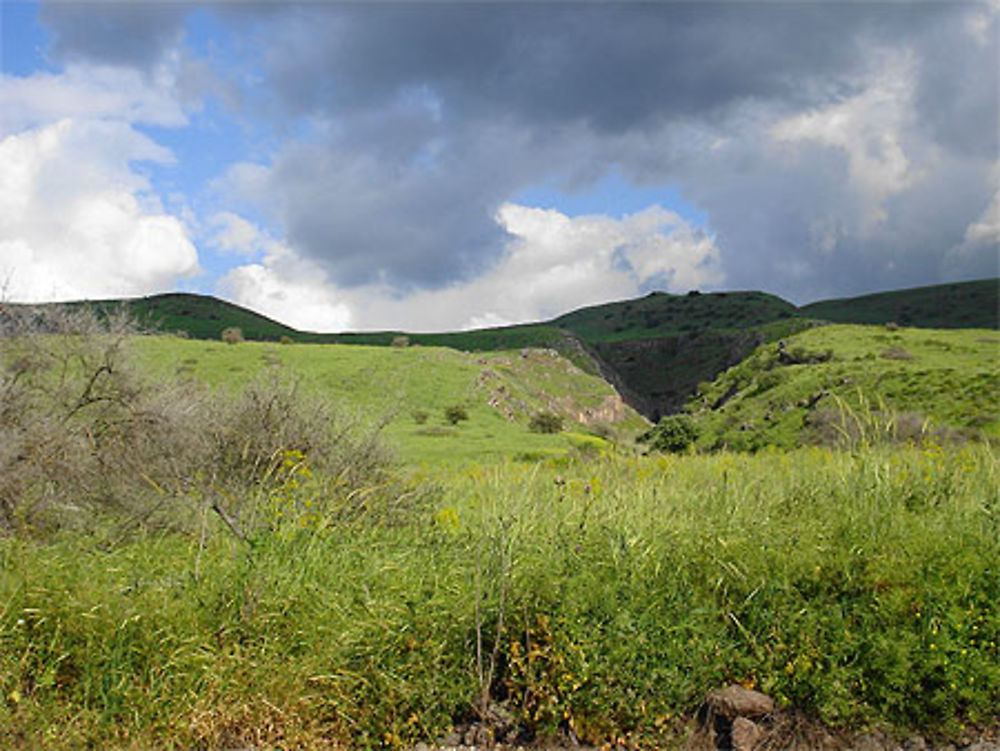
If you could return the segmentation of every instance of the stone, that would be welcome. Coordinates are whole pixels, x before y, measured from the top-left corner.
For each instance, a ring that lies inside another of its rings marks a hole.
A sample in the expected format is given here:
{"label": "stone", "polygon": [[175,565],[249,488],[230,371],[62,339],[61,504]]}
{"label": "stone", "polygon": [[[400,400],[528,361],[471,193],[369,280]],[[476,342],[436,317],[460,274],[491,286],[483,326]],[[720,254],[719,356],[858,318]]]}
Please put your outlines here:
{"label": "stone", "polygon": [[713,714],[725,717],[731,720],[738,717],[754,718],[771,714],[775,708],[773,700],[765,694],[757,691],[746,689],[738,685],[732,685],[726,688],[709,694],[706,700],[706,704]]}
{"label": "stone", "polygon": [[731,735],[731,743],[733,751],[752,751],[757,744],[762,739],[764,732],[760,727],[750,720],[744,717],[738,717],[732,722]]}

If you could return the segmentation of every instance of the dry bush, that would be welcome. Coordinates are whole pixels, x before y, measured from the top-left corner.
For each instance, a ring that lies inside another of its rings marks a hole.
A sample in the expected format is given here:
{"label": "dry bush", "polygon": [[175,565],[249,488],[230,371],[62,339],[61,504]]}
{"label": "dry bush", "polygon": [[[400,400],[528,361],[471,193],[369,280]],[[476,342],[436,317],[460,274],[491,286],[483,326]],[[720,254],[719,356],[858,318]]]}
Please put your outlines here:
{"label": "dry bush", "polygon": [[245,341],[242,329],[238,327],[226,327],[221,333],[221,340],[228,344],[234,344],[241,343]]}
{"label": "dry bush", "polygon": [[127,526],[185,522],[205,507],[215,509],[236,532],[254,500],[280,479],[277,469],[290,453],[349,493],[360,487],[381,485],[390,459],[380,439],[380,425],[366,427],[361,419],[350,419],[302,393],[297,384],[272,373],[261,377],[236,396],[211,391],[192,380],[151,383],[129,360],[128,339],[136,330],[124,315],[100,317],[83,308],[34,308],[5,306],[0,313],[0,477],[0,529],[33,532],[70,525],[87,525],[110,514]]}

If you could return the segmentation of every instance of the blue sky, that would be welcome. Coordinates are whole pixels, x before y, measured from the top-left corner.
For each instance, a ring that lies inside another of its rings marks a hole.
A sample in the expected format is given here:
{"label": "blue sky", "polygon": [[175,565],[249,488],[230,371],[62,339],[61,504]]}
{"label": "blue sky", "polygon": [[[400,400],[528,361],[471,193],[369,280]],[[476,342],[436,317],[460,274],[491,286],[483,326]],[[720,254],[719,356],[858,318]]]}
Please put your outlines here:
{"label": "blue sky", "polygon": [[435,330],[542,319],[579,306],[661,290],[761,288],[799,302],[890,288],[996,275],[1000,212],[997,190],[997,3],[989,2],[857,4],[512,4],[158,3],[4,3],[0,103],[0,278],[10,299],[39,300],[134,296],[178,289],[219,295],[302,328]]}

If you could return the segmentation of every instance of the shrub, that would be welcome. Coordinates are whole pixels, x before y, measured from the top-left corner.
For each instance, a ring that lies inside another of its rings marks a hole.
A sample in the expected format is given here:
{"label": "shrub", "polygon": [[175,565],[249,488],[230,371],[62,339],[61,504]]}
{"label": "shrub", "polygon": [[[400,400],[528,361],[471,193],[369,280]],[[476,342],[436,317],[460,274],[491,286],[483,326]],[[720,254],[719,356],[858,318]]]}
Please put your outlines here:
{"label": "shrub", "polygon": [[429,417],[429,414],[426,410],[418,409],[413,411],[411,414],[416,424],[421,425],[425,424]]}
{"label": "shrub", "polygon": [[914,356],[902,346],[895,345],[886,349],[881,354],[882,359],[896,360],[913,360]]}
{"label": "shrub", "polygon": [[237,327],[226,327],[221,333],[221,340],[228,344],[235,344],[243,342],[244,338],[241,328]]}
{"label": "shrub", "polygon": [[391,346],[400,348],[404,348],[410,346],[410,337],[402,335],[393,337],[391,342]]}
{"label": "shrub", "polygon": [[697,440],[699,432],[695,423],[691,417],[679,414],[663,417],[653,428],[642,435],[637,439],[640,443],[647,443],[652,451],[677,453],[685,451]]}
{"label": "shrub", "polygon": [[[55,309],[40,314],[26,313],[1,321],[7,334],[0,360],[0,529],[35,533],[68,525],[93,525],[109,514],[119,520],[122,529],[153,524],[183,525],[199,509],[209,508],[245,532],[259,519],[254,504],[282,478],[281,462],[292,451],[341,489],[380,486],[390,458],[381,443],[378,426],[371,428],[304,395],[296,383],[271,372],[254,381],[239,395],[210,391],[193,379],[151,382],[130,364],[128,338],[134,329],[126,319],[104,319],[76,310]],[[324,492],[322,498],[339,497],[337,492]]]}
{"label": "shrub", "polygon": [[461,421],[468,420],[469,418],[466,408],[461,405],[452,405],[444,408],[444,416],[447,422],[453,425],[457,425]]}
{"label": "shrub", "polygon": [[548,411],[539,411],[532,416],[529,422],[529,429],[533,432],[547,434],[552,434],[560,432],[563,427],[563,418],[558,414]]}
{"label": "shrub", "polygon": [[290,345],[295,343],[291,337],[287,335],[282,335],[279,340],[279,343],[283,345]]}

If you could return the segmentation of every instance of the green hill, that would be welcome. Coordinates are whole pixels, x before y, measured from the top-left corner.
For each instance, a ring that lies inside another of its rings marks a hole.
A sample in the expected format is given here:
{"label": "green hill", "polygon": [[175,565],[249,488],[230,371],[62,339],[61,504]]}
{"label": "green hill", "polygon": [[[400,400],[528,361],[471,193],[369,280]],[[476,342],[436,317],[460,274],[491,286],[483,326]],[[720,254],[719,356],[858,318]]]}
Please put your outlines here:
{"label": "green hill", "polygon": [[[183,339],[171,336],[136,337],[138,360],[156,375],[192,377],[214,387],[237,389],[265,370],[300,378],[306,387],[371,418],[386,420],[386,434],[407,462],[480,460],[565,454],[568,450],[590,447],[598,448],[615,435],[630,436],[647,424],[604,380],[584,372],[551,350],[537,349],[470,354],[443,347],[391,347],[245,342],[236,345]],[[562,417],[564,430],[550,435],[531,431],[528,424],[538,412],[552,412]],[[443,416],[445,408],[461,405],[469,417],[453,425]]]}
{"label": "green hill", "polygon": [[1000,279],[984,279],[975,281],[929,286],[812,303],[799,309],[801,314],[815,318],[841,323],[855,323],[874,324],[894,322],[900,325],[924,328],[1000,328],[1000,303],[998,299]]}
{"label": "green hill", "polygon": [[672,295],[660,292],[654,292],[642,298],[589,307],[568,313],[553,320],[552,323],[573,332],[589,343],[644,339],[657,336],[689,334],[695,332],[713,330],[745,330],[778,320],[796,317],[798,313],[794,305],[778,297],[761,292],[724,292],[704,294],[693,292],[683,295]]}
{"label": "green hill", "polygon": [[146,327],[202,339],[218,339],[224,328],[239,327],[247,339],[268,341],[289,340],[302,343],[334,343],[385,347],[402,344],[449,348],[470,353],[539,348],[556,350],[586,373],[600,374],[637,410],[653,421],[679,411],[700,386],[749,356],[756,348],[824,322],[880,324],[890,323],[923,328],[998,328],[998,279],[986,279],[817,302],[798,308],[779,297],[758,291],[674,294],[655,292],[644,297],[583,308],[545,322],[458,332],[416,334],[397,331],[325,334],[299,331],[231,303],[205,296],[177,293],[123,301],[89,302],[101,310],[124,303]]}
{"label": "green hill", "polygon": [[812,443],[829,444],[887,439],[898,440],[1000,438],[1000,336],[993,330],[946,330],[904,329],[893,326],[832,325],[814,328],[781,341],[761,346],[750,356],[701,389],[687,406],[699,427],[701,448],[759,449],[767,446],[788,447]]}

